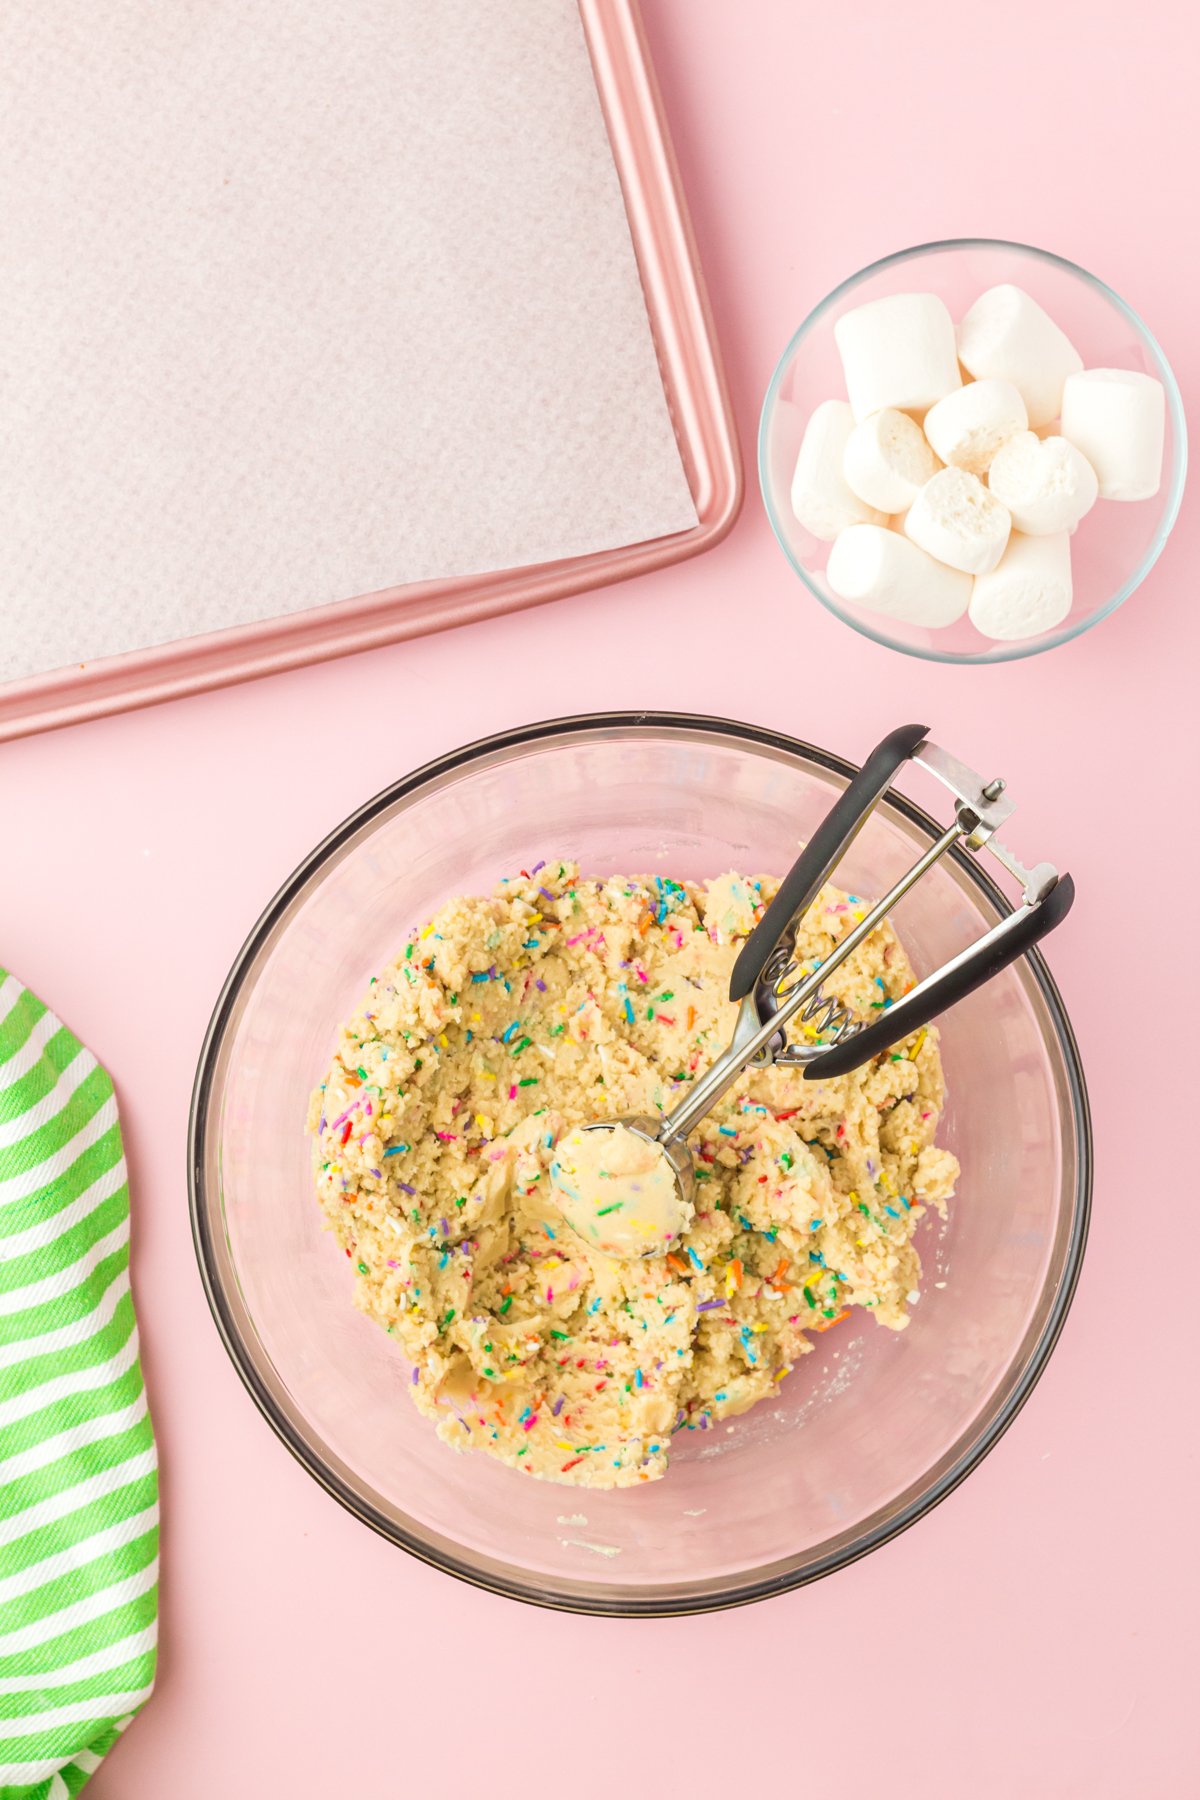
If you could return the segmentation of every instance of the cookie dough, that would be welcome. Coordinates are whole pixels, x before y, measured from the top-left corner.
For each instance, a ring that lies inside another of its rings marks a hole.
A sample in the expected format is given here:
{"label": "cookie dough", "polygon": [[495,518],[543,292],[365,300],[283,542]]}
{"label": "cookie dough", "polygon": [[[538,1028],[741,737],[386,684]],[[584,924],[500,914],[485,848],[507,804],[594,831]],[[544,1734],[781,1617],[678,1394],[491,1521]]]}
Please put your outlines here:
{"label": "cookie dough", "polygon": [[[536,1476],[582,1487],[628,1487],[663,1475],[675,1433],[705,1430],[772,1394],[818,1333],[862,1307],[889,1329],[903,1329],[921,1279],[913,1232],[931,1204],[943,1212],[958,1173],[955,1158],[935,1143],[944,1090],[935,1030],[922,1030],[854,1074],[819,1084],[786,1067],[748,1070],[690,1136],[697,1176],[695,1216],[673,1250],[641,1261],[616,1260],[568,1228],[552,1194],[551,1170],[569,1133],[583,1122],[667,1113],[728,1041],[736,1011],[727,998],[732,961],[779,883],[729,874],[703,884],[651,877],[584,879],[570,862],[550,862],[502,883],[492,896],[452,899],[409,940],[341,1031],[329,1071],[310,1103],[318,1202],[355,1272],[355,1303],[389,1332],[412,1365],[411,1396],[450,1445],[479,1450]],[[891,928],[884,924],[831,978],[828,988],[859,1016],[874,1017],[912,985],[911,969]],[[826,887],[801,925],[796,956],[811,968],[864,915],[868,902]]]}
{"label": "cookie dough", "polygon": [[696,1208],[681,1194],[675,1169],[664,1149],[617,1122],[610,1128],[575,1128],[560,1141],[550,1172],[554,1201],[573,1231],[589,1246],[616,1258],[635,1259],[668,1252],[691,1224]]}

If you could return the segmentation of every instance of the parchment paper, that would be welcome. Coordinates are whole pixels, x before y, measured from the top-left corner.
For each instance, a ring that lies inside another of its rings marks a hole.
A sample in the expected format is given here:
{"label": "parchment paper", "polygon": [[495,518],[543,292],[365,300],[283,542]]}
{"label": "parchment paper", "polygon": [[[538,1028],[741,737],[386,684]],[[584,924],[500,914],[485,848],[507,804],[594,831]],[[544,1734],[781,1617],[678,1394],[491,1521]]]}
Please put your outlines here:
{"label": "parchment paper", "polygon": [[0,7],[0,680],[306,608],[407,581],[524,565],[680,532],[697,521],[668,416],[619,188],[574,0],[5,0]]}

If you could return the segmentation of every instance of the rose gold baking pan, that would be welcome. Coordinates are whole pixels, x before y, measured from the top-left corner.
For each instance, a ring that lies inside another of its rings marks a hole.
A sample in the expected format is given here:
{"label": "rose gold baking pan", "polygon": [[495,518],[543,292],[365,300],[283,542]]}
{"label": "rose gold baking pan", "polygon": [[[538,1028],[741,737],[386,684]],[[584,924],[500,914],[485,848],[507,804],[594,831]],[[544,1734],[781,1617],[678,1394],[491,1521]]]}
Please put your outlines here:
{"label": "rose gold baking pan", "polygon": [[581,16],[624,197],[670,411],[698,516],[697,526],[682,533],[583,557],[492,573],[400,586],[283,617],[53,671],[0,686],[0,740],[295,667],[524,608],[642,573],[690,557],[720,541],[737,518],[743,494],[742,471],[725,384],[689,221],[636,0],[579,0]]}

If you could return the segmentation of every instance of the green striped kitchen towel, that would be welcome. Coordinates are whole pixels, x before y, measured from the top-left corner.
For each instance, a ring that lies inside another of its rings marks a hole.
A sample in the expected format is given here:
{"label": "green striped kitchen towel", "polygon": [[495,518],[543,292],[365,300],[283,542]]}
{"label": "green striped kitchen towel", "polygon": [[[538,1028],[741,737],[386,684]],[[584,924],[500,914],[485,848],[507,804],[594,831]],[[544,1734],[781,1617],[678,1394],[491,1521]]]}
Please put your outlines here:
{"label": "green striped kitchen towel", "polygon": [[126,1170],[112,1083],[104,1069],[30,991],[0,968],[0,1800],[62,1800],[77,1793],[152,1689],[156,1656],[158,1527],[157,1460],[141,1373],[129,1278],[129,1208]]}

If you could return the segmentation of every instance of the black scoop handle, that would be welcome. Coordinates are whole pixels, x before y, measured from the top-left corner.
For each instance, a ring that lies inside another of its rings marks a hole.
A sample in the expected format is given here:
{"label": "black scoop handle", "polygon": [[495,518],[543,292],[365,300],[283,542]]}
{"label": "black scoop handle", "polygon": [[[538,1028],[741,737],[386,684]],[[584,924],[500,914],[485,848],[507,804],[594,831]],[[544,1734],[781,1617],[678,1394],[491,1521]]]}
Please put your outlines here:
{"label": "black scoop handle", "polygon": [[871,1024],[806,1065],[803,1076],[808,1082],[831,1079],[851,1072],[923,1026],[989,981],[1039,942],[1065,918],[1076,898],[1073,878],[1065,873],[1040,903],[1021,907],[1004,921],[1001,928],[919,992],[898,1001]]}
{"label": "black scoop handle", "polygon": [[754,987],[788,927],[808,909],[895,776],[928,738],[928,726],[909,725],[896,729],[877,745],[810,839],[736,959],[730,981],[730,1000],[741,1001]]}

